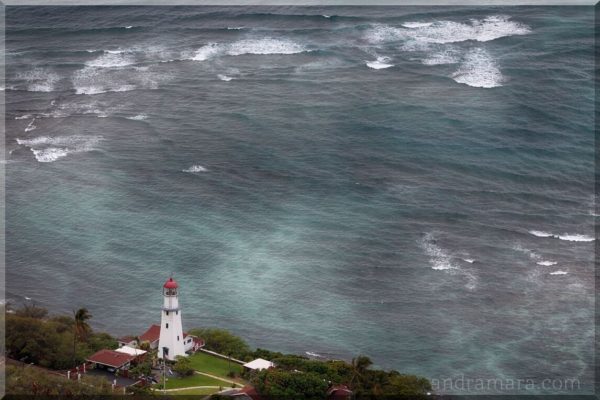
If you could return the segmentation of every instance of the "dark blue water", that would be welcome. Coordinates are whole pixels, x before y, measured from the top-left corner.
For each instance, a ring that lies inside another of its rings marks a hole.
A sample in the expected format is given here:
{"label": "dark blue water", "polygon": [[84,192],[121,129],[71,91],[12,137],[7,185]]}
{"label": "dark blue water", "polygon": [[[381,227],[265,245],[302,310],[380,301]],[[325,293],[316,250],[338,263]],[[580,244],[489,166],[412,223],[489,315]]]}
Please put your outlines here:
{"label": "dark blue water", "polygon": [[161,285],[171,272],[181,285],[185,327],[220,326],[245,337],[253,346],[346,359],[360,353],[370,355],[377,366],[438,379],[453,377],[512,379],[580,379],[579,393],[592,392],[594,262],[593,9],[584,7],[455,8],[379,7],[308,8],[208,7],[34,8],[8,7],[6,19],[6,233],[7,293],[18,304],[26,296],[58,313],[85,305],[92,311],[95,326],[115,334],[138,333],[159,319]]}

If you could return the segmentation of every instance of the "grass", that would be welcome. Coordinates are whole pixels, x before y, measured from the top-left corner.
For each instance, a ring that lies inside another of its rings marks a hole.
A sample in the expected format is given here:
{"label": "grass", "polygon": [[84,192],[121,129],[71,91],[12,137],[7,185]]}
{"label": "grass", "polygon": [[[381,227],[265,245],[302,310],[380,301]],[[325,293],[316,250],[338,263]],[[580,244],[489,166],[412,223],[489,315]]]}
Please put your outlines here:
{"label": "grass", "polygon": [[181,391],[166,392],[170,395],[208,395],[213,394],[219,392],[219,388],[195,388],[197,389],[179,390]]}
{"label": "grass", "polygon": [[[168,377],[167,376],[166,389],[182,388],[186,387],[203,386],[220,386],[227,387],[231,385],[226,382],[202,375],[195,374],[187,377],[180,378]],[[162,388],[162,381],[156,386]]]}
{"label": "grass", "polygon": [[203,352],[199,352],[189,356],[192,368],[198,371],[222,377],[226,379],[232,379],[227,377],[227,374],[232,370],[238,374],[242,374],[243,368],[241,365],[231,361],[229,365],[229,360],[223,359]]}

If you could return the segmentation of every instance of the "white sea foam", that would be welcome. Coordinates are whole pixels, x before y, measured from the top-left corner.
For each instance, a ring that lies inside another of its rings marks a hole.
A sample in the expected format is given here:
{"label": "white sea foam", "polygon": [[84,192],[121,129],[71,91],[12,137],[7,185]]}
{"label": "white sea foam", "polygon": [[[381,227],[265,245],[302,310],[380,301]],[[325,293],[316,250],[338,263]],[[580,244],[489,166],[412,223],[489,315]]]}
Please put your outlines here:
{"label": "white sea foam", "polygon": [[31,131],[36,129],[36,125],[34,125],[35,119],[36,118],[33,118],[24,131],[27,132]]}
{"label": "white sea foam", "polygon": [[206,168],[200,165],[194,165],[186,169],[182,170],[182,172],[196,173],[201,172],[206,172],[207,170]]}
{"label": "white sea foam", "polygon": [[543,231],[535,230],[530,230],[529,233],[535,236],[540,237],[553,237],[555,236],[551,233]]}
{"label": "white sea foam", "polygon": [[32,117],[32,115],[30,114],[26,114],[19,116],[15,117],[15,120],[28,119]]}
{"label": "white sea foam", "polygon": [[462,260],[470,264],[472,264],[476,261],[473,259],[465,258]]}
{"label": "white sea foam", "polygon": [[138,114],[138,115],[127,117],[125,118],[132,120],[143,120],[147,119],[147,115],[145,114]]}
{"label": "white sea foam", "polygon": [[68,150],[63,148],[59,148],[49,147],[50,148],[40,149],[39,150],[32,148],[31,149],[35,157],[38,162],[52,162],[58,160],[58,159],[66,156],[69,152]]}
{"label": "white sea foam", "polygon": [[309,356],[317,358],[323,358],[325,357],[319,354],[314,352],[306,351],[305,354],[307,354]]}
{"label": "white sea foam", "polygon": [[430,258],[431,268],[435,270],[442,270],[457,269],[458,267],[452,263],[452,256],[443,249],[436,245],[433,235],[431,233],[427,233],[420,243],[425,252]]}
{"label": "white sea foam", "polygon": [[233,43],[228,46],[227,53],[229,55],[233,55],[256,54],[260,55],[273,54],[294,54],[306,51],[305,47],[290,40],[285,39],[264,38],[260,39],[247,39],[238,41]]}
{"label": "white sea foam", "polygon": [[549,261],[543,260],[545,261],[540,261],[536,263],[537,265],[544,266],[552,266],[557,264],[557,262],[553,261]]}
{"label": "white sea foam", "polygon": [[134,26],[129,25],[131,26],[125,26],[125,29],[130,29]]}
{"label": "white sea foam", "polygon": [[116,51],[106,51],[106,53],[92,60],[86,62],[85,64],[90,67],[105,68],[118,68],[127,66],[135,64],[135,58],[131,54],[127,54],[120,50]]}
{"label": "white sea foam", "polygon": [[557,271],[551,272],[550,275],[565,275],[569,273],[567,271],[559,270]]}
{"label": "white sea foam", "polygon": [[541,256],[533,251],[529,249],[525,248],[520,244],[518,244],[513,247],[513,250],[527,254],[531,259],[536,260],[541,260]]}
{"label": "white sea foam", "polygon": [[595,240],[595,238],[591,236],[587,235],[579,234],[567,234],[569,233],[561,234],[555,234],[542,231],[532,230],[528,232],[535,236],[539,237],[560,239],[561,240],[567,241],[586,242],[590,242]]}
{"label": "white sea foam", "polygon": [[432,22],[408,22],[401,24],[403,27],[410,28],[419,28],[431,26],[434,23]]}
{"label": "white sea foam", "polygon": [[210,43],[198,49],[189,59],[196,61],[204,61],[217,55],[222,51],[218,44],[214,43]]}
{"label": "white sea foam", "polygon": [[218,74],[217,76],[220,80],[225,81],[231,81],[233,78],[229,76],[221,74]]}
{"label": "white sea foam", "polygon": [[236,27],[227,27],[227,30],[241,30],[245,28],[246,27],[240,26]]}
{"label": "white sea foam", "polygon": [[16,77],[17,79],[24,80],[26,84],[26,90],[34,92],[53,92],[56,84],[60,79],[59,75],[47,69],[37,68],[32,70],[18,73]]}
{"label": "white sea foam", "polygon": [[134,90],[139,88],[144,89],[154,89],[158,88],[159,80],[167,79],[168,75],[153,73],[149,71],[135,71],[123,69],[117,69],[93,67],[88,66],[75,72],[72,77],[72,83],[76,93],[81,94],[91,95],[109,92],[122,92]]}
{"label": "white sea foam", "polygon": [[389,57],[376,57],[378,58],[374,61],[367,61],[366,64],[369,68],[376,69],[384,69],[389,68],[394,66],[394,65],[390,63],[390,61]]}
{"label": "white sea foam", "polygon": [[577,234],[564,234],[560,235],[557,235],[558,239],[567,241],[586,242],[590,242],[595,240],[595,238],[587,235]]}
{"label": "white sea foam", "polygon": [[71,153],[79,153],[94,150],[96,145],[103,138],[100,136],[82,136],[76,135],[74,136],[58,136],[54,137],[48,136],[42,136],[30,139],[16,139],[18,144],[29,147],[38,162],[52,162],[64,157]]}
{"label": "white sea foam", "polygon": [[480,48],[476,48],[469,51],[465,56],[463,61],[456,72],[451,76],[455,81],[472,87],[491,88],[501,86],[504,79],[494,60],[486,50]]}
{"label": "white sea foam", "polygon": [[419,22],[409,22],[402,24],[402,28],[386,25],[375,25],[366,32],[366,39],[371,42],[376,43],[411,39],[423,42],[440,44],[461,42],[470,40],[484,42],[494,40],[503,37],[528,34],[532,31],[528,26],[510,20],[509,16],[490,16],[481,20],[474,19],[467,23],[443,20],[429,23]]}
{"label": "white sea foam", "polygon": [[460,57],[455,50],[447,50],[445,51],[438,52],[430,55],[426,58],[422,60],[422,63],[426,65],[435,65],[454,64],[460,62]]}

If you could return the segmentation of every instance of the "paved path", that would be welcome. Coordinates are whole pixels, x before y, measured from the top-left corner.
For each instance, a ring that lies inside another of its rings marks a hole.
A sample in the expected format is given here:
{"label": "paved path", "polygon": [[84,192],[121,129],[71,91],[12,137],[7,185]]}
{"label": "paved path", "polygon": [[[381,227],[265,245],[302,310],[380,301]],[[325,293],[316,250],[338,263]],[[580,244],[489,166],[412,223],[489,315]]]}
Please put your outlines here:
{"label": "paved path", "polygon": [[234,381],[233,380],[225,379],[221,377],[214,375],[202,372],[195,370],[195,373],[198,374],[206,376],[219,380],[226,382],[230,384],[235,384],[236,386],[243,387],[244,385]]}
{"label": "paved path", "polygon": [[153,388],[154,391],[159,392],[165,391],[166,392],[172,392],[188,390],[195,389],[218,389],[221,387],[217,386],[194,386],[192,387],[187,387],[179,388],[167,389],[165,390],[161,389]]}

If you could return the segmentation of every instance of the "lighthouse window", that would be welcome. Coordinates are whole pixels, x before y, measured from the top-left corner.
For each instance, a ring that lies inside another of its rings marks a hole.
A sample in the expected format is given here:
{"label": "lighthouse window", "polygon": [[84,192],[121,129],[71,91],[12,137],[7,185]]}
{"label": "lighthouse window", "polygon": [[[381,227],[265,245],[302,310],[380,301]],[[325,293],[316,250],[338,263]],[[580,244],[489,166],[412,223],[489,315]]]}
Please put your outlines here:
{"label": "lighthouse window", "polygon": [[178,315],[178,311],[176,311],[176,315]]}
{"label": "lighthouse window", "polygon": [[166,323],[166,327],[168,330],[168,323]]}
{"label": "lighthouse window", "polygon": [[177,336],[177,341],[179,341],[179,336]]}
{"label": "lighthouse window", "polygon": [[166,315],[168,316],[169,315],[169,311],[166,311]]}

